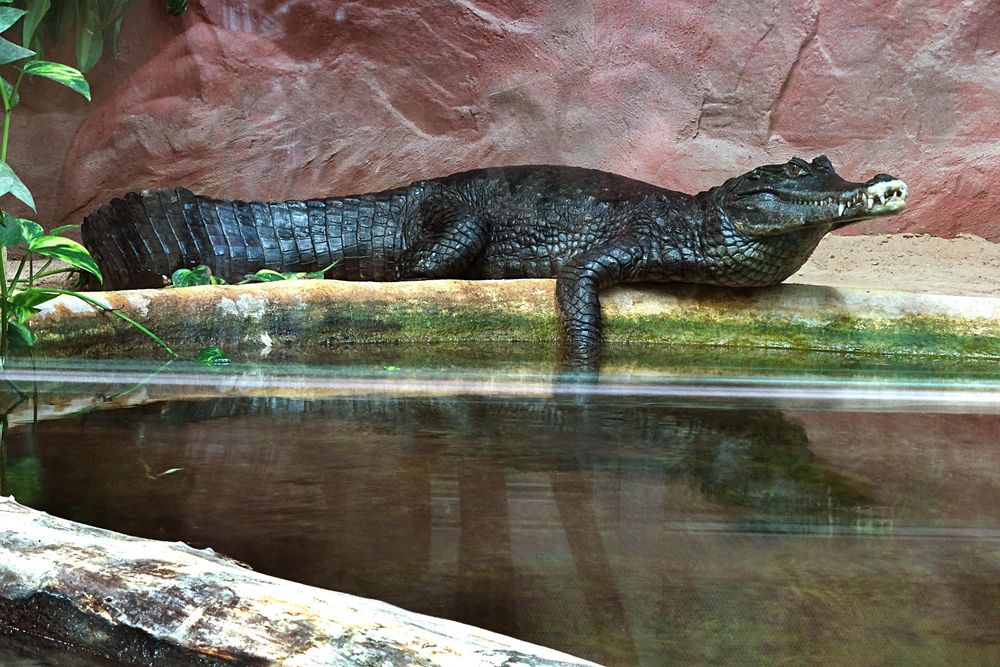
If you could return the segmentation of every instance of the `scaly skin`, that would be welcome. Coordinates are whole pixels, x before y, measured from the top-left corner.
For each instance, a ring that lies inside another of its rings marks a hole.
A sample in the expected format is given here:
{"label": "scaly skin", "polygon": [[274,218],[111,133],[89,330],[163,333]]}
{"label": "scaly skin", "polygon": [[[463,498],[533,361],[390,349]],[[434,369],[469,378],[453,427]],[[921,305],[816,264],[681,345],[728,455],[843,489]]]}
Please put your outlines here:
{"label": "scaly skin", "polygon": [[900,211],[905,204],[905,184],[882,173],[864,184],[843,181],[823,155],[809,163],[796,157],[787,164],[763,166],[695,196],[676,192],[610,173],[579,168],[547,166],[502,167],[465,172],[376,193],[315,200],[270,203],[221,201],[198,196],[185,189],[143,191],[110,201],[86,217],[82,236],[105,275],[105,287],[120,288],[160,286],[175,269],[205,263],[214,274],[232,282],[263,268],[284,271],[312,271],[334,264],[325,276],[336,279],[386,281],[443,278],[481,279],[555,277],[568,361],[592,366],[599,359],[601,326],[598,291],[613,284],[639,282],[681,282],[736,286],[765,286],[778,284],[801,267],[825,233],[851,222]]}

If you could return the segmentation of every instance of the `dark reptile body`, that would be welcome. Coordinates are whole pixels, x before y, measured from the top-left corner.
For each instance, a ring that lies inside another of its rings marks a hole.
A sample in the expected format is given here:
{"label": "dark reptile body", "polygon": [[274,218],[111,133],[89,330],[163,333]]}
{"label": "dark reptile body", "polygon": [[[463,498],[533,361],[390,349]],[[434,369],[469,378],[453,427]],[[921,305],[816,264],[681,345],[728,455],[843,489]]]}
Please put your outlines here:
{"label": "dark reptile body", "polygon": [[266,203],[215,200],[180,189],[148,190],[108,202],[86,218],[82,236],[105,274],[105,288],[158,287],[177,268],[206,264],[214,274],[232,282],[263,268],[285,271],[312,271],[334,264],[325,276],[336,279],[386,281],[451,277],[479,279],[558,277],[557,294],[571,358],[587,361],[596,357],[600,342],[600,313],[597,290],[612,284],[644,281],[756,286],[778,284],[801,266],[830,226],[815,227],[778,235],[754,237],[740,233],[726,215],[720,214],[719,187],[693,196],[609,173],[573,167],[527,166],[476,170],[375,193],[323,199]]}

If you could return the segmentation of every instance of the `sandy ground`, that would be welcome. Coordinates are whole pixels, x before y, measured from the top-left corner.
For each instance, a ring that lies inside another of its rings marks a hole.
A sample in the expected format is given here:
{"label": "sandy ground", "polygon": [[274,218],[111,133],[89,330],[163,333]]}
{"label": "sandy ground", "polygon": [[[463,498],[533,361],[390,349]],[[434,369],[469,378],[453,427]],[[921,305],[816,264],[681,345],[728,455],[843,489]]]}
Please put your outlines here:
{"label": "sandy ground", "polygon": [[[963,235],[954,239],[943,239],[924,235],[902,234],[870,236],[828,236],[823,240],[806,265],[787,281],[790,282],[884,290],[897,290],[940,294],[1000,296],[1000,244],[991,243],[977,236]],[[16,269],[16,265],[8,265],[8,277]]]}
{"label": "sandy ground", "polygon": [[885,290],[897,290],[939,294],[1000,296],[1000,245],[972,235],[962,235],[951,240],[923,235],[901,234],[869,236],[829,236],[824,239],[804,267],[786,282],[791,282]]}

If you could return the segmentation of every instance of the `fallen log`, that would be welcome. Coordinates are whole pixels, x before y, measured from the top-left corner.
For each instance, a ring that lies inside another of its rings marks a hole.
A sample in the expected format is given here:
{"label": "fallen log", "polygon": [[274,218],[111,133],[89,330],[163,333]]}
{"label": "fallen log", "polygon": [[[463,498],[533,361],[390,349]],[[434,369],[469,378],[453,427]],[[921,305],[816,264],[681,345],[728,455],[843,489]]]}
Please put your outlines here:
{"label": "fallen log", "polygon": [[[515,343],[554,360],[558,356],[560,331],[555,303],[555,279],[483,281],[443,280],[386,283],[310,280],[168,289],[91,292],[89,297],[148,326],[183,355],[217,344],[230,352],[262,351],[293,345],[299,354],[312,350],[326,351],[347,345],[452,343],[461,345]],[[625,285],[602,292],[602,312],[609,355],[626,345],[692,345],[904,355],[929,355],[989,359],[1000,357],[1000,298],[938,295],[792,284],[784,284],[769,288],[745,289],[687,285]],[[30,321],[36,334],[44,340],[46,354],[94,357],[131,357],[159,350],[144,334],[115,317],[66,295],[40,305],[40,313]]]}
{"label": "fallen log", "polygon": [[8,498],[0,498],[0,633],[40,643],[53,643],[127,664],[186,665],[402,665],[566,666],[594,664],[568,655],[463,624],[409,612],[385,603],[307,586],[260,574],[209,550],[196,550],[186,545],[135,538],[49,516],[23,506]]}

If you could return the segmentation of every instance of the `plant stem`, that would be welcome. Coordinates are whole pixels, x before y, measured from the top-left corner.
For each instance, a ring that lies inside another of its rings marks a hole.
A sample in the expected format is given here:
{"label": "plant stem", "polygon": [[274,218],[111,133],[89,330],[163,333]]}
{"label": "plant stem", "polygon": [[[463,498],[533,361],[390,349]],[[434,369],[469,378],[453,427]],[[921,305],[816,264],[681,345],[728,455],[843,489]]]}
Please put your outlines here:
{"label": "plant stem", "polygon": [[45,287],[36,287],[37,290],[46,293],[67,295],[79,299],[92,306],[121,319],[137,329],[160,346],[172,357],[179,357],[162,339],[137,321],[122,313],[97,300],[75,291],[69,290]]}
{"label": "plant stem", "polygon": [[9,299],[8,285],[6,273],[7,269],[7,256],[6,247],[0,246],[0,371],[5,365],[8,349],[8,297]]}
{"label": "plant stem", "polygon": [[13,100],[18,96],[18,90],[25,72],[21,70],[13,87],[9,98],[4,97],[4,122],[2,140],[2,144],[0,144],[0,162],[6,162],[9,137],[10,122],[13,106],[12,108]]}
{"label": "plant stem", "polygon": [[[0,246],[0,370],[5,366],[8,349],[8,307],[9,290],[6,272],[7,268],[7,250],[5,246]],[[13,102],[17,95],[17,91],[24,74],[22,69],[9,95],[3,95],[4,117],[3,133],[0,142],[0,162],[6,162],[9,137],[10,122]]]}
{"label": "plant stem", "polygon": [[17,285],[24,267],[30,254],[31,253],[25,253],[22,258],[16,271],[13,278],[9,279],[9,283],[11,291],[17,288]]}

